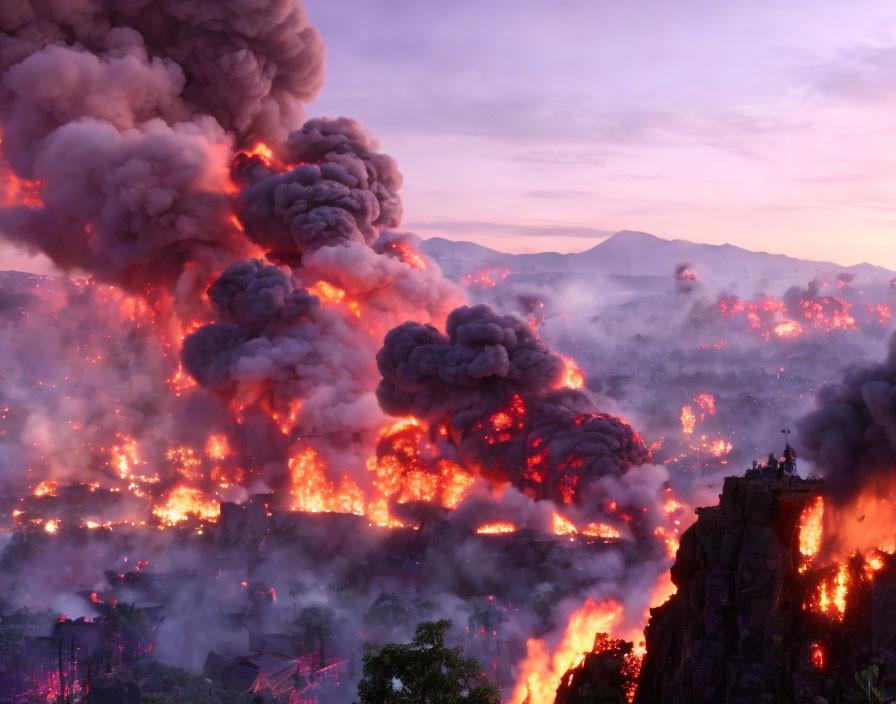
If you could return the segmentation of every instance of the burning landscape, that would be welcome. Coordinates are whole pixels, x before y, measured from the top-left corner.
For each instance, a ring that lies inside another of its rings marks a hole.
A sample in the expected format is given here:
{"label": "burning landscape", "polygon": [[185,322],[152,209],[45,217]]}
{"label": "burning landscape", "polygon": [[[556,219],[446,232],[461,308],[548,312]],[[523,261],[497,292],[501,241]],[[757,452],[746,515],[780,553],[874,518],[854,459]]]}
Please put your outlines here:
{"label": "burning landscape", "polygon": [[[891,305],[896,305],[893,271],[789,260],[777,271],[759,255],[623,232],[578,255],[512,255],[403,231],[399,168],[364,127],[348,117],[305,117],[305,106],[324,85],[324,45],[299,1],[11,3],[2,6],[0,231],[6,243],[54,266],[54,274],[0,271],[0,702],[266,701],[317,704],[354,702],[370,677],[365,647],[409,642],[418,624],[448,619],[447,642],[478,662],[474,680],[493,686],[504,704],[707,701],[840,702],[862,672],[879,688],[895,675],[893,476],[896,456]],[[390,692],[409,691],[397,676]]]}

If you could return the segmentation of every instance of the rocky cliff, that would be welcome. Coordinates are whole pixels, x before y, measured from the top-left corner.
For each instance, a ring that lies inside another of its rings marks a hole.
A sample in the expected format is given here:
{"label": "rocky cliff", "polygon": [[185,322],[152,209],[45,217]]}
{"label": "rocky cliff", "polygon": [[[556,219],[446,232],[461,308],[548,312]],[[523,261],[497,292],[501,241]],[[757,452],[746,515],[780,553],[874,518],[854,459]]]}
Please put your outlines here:
{"label": "rocky cliff", "polygon": [[647,651],[634,704],[821,704],[847,701],[856,684],[855,673],[875,662],[879,667],[878,683],[896,670],[896,626],[896,582],[890,565],[885,565],[871,578],[866,576],[863,558],[857,556],[844,565],[808,566],[799,549],[800,519],[805,509],[825,491],[823,481],[798,479],[763,480],[729,477],[725,482],[718,506],[697,510],[697,522],[683,534],[671,576],[679,591],[661,607],[652,610],[646,633]]}

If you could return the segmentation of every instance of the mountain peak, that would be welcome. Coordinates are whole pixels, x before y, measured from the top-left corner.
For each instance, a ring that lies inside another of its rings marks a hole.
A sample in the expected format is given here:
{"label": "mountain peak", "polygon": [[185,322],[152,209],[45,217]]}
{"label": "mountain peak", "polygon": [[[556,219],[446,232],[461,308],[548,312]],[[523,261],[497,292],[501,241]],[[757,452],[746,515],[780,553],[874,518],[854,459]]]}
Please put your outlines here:
{"label": "mountain peak", "polygon": [[629,230],[622,230],[617,232],[606,240],[605,242],[620,240],[621,241],[638,241],[661,242],[668,242],[669,240],[664,239],[646,232]]}
{"label": "mountain peak", "polygon": [[587,252],[614,250],[618,248],[626,248],[653,247],[663,244],[668,244],[669,240],[664,239],[648,233],[640,231],[626,230],[621,230],[604,240]]}

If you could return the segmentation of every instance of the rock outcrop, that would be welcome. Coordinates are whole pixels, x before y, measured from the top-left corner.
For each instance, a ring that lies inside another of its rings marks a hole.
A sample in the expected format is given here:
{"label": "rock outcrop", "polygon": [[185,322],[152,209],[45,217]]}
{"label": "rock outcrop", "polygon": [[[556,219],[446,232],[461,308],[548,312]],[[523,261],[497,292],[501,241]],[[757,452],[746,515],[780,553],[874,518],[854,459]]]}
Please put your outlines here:
{"label": "rock outcrop", "polygon": [[[683,534],[671,576],[679,591],[662,606],[652,610],[646,633],[647,651],[634,704],[819,704],[843,701],[849,688],[855,686],[855,673],[873,662],[880,666],[881,679],[895,671],[889,652],[896,643],[894,623],[896,596],[888,566],[871,578],[864,577],[862,558],[857,556],[844,565],[808,566],[799,549],[800,516],[812,500],[824,493],[824,482],[797,478],[769,480],[728,477],[718,506],[697,510],[698,521]],[[843,611],[832,602],[821,610],[820,584],[832,584],[831,570],[841,570],[850,580]]]}

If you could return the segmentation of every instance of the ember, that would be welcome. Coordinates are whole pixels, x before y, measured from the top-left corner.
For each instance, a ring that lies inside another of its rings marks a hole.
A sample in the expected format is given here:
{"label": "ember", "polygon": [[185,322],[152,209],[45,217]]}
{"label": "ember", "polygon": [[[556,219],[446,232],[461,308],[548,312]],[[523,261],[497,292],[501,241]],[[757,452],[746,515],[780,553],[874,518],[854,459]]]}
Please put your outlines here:
{"label": "ember", "polygon": [[495,269],[481,269],[474,273],[464,274],[461,278],[461,283],[465,286],[479,286],[485,288],[494,288],[498,281],[506,279],[509,273],[507,269],[504,268],[499,270]]}
{"label": "ember", "polygon": [[823,670],[825,665],[824,651],[820,643],[813,643],[809,646],[811,652],[810,657],[813,665],[819,670]]}

